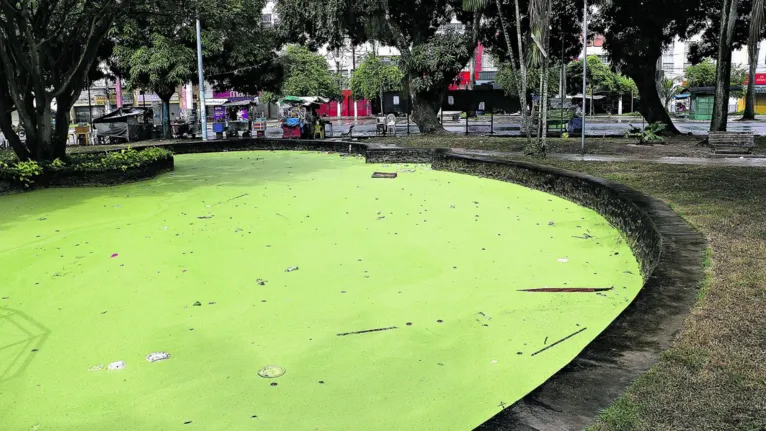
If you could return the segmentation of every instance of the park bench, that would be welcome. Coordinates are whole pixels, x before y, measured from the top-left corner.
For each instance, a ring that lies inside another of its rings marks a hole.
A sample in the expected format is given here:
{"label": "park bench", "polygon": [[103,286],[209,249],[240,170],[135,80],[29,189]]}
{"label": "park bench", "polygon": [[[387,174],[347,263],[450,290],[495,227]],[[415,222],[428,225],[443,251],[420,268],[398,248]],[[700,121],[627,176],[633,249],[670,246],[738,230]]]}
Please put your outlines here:
{"label": "park bench", "polygon": [[[570,109],[549,109],[546,124],[546,128],[548,136],[560,136],[565,132],[567,132],[567,125],[574,117],[574,111]],[[532,130],[537,130],[540,119],[540,114],[538,110],[534,114],[532,119],[534,128]]]}
{"label": "park bench", "polygon": [[708,138],[708,143],[713,150],[714,153],[719,154],[728,153],[730,154],[751,153],[755,145],[753,134],[748,132],[710,132]]}

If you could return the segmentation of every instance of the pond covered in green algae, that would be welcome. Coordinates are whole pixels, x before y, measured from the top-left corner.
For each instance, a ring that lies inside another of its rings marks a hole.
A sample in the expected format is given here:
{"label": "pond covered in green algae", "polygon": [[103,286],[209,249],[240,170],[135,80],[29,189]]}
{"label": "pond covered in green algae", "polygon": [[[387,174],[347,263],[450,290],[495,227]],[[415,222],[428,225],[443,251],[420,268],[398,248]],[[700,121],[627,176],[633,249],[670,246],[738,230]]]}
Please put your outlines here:
{"label": "pond covered in green algae", "polygon": [[[569,362],[633,300],[642,285],[638,264],[619,233],[596,213],[559,198],[511,184],[428,169],[425,165],[369,165],[360,159],[327,154],[286,152],[250,152],[177,156],[176,171],[153,180],[111,188],[51,189],[0,198],[0,421],[6,429],[115,430],[197,428],[206,430],[255,428],[275,430],[471,429],[524,396]],[[614,288],[603,292],[528,292],[526,288]],[[271,364],[285,369],[279,378],[261,378],[257,371]],[[144,359],[151,352],[170,352],[170,359],[152,363]],[[399,172],[396,179],[372,179],[374,171]],[[117,360],[126,362],[123,370],[97,370]]]}

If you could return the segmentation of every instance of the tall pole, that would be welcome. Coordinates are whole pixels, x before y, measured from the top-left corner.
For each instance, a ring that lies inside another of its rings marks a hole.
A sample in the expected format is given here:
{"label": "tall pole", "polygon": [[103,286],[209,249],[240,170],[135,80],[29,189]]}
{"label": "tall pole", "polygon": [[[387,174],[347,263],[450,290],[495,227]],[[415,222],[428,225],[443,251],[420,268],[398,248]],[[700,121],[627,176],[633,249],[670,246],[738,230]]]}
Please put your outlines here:
{"label": "tall pole", "polygon": [[584,155],[585,138],[586,108],[587,67],[587,27],[588,13],[587,0],[584,1],[583,20],[583,84],[582,89],[583,103],[581,131],[581,154]]}
{"label": "tall pole", "polygon": [[206,115],[205,94],[205,84],[203,66],[202,55],[201,26],[199,18],[196,21],[197,50],[199,82],[200,114],[203,141],[207,141],[208,139],[207,119]]}

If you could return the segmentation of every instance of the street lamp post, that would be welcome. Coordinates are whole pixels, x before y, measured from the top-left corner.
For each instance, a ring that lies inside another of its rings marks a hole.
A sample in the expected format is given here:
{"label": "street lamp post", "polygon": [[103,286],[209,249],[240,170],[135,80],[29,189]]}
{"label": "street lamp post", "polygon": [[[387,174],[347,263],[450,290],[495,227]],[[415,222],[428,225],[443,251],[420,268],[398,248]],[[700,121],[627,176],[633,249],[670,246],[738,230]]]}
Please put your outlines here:
{"label": "street lamp post", "polygon": [[582,92],[583,106],[582,113],[581,136],[581,154],[584,155],[585,137],[586,109],[586,97],[587,75],[587,25],[588,13],[587,0],[584,1],[583,20],[583,81]]}
{"label": "street lamp post", "polygon": [[205,86],[202,56],[201,27],[199,17],[196,21],[197,51],[198,63],[199,85],[200,109],[200,114],[202,133],[203,141],[207,141],[208,139],[207,121],[205,99]]}

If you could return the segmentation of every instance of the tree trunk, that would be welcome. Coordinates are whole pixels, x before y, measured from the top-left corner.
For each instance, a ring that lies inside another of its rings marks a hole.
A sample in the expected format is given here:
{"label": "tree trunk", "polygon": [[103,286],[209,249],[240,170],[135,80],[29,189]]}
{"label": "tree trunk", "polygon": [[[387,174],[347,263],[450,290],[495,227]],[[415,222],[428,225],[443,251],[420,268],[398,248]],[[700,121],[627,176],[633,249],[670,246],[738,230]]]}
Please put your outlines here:
{"label": "tree trunk", "polygon": [[652,62],[648,62],[645,67],[628,71],[628,76],[632,78],[636,84],[641,102],[641,106],[639,111],[648,123],[661,123],[666,125],[665,132],[673,134],[681,134],[674,125],[661,100],[658,94],[655,81],[656,63]]}
{"label": "tree trunk", "polygon": [[[526,61],[523,48],[521,25],[521,16],[519,6],[519,1],[515,0],[515,8],[516,22],[517,38],[521,83],[520,93],[522,94],[521,100],[522,112],[522,129],[526,129],[527,143],[531,145],[531,136],[530,132],[531,126],[531,118],[526,115],[527,76]],[[497,0],[499,5],[499,0]]]}
{"label": "tree trunk", "polygon": [[60,108],[56,114],[56,124],[52,141],[53,147],[54,159],[66,160],[66,147],[68,140],[69,134],[70,114],[69,109]]}
{"label": "tree trunk", "polygon": [[169,103],[170,97],[166,97],[158,94],[161,100],[162,120],[162,133],[163,139],[171,139],[170,126],[170,107]]}
{"label": "tree trunk", "polygon": [[[37,108],[37,116],[38,120],[36,126],[34,141],[36,145],[35,160],[40,161],[53,161],[55,157],[53,137],[54,136],[53,117],[52,110],[50,106],[50,102],[45,98],[43,109]],[[28,135],[27,139],[29,139],[29,132]]]}
{"label": "tree trunk", "polygon": [[[507,46],[507,50],[512,69],[515,87],[516,88],[519,99],[521,111],[521,126],[522,130],[526,130],[528,142],[531,142],[527,118],[526,105],[526,96],[525,85],[520,81],[525,81],[525,77],[520,79],[521,74],[519,69],[517,68],[513,51],[513,46],[509,35],[507,22],[502,10],[502,0],[496,0],[496,5],[501,23],[502,30]],[[523,62],[523,57],[520,52],[520,66]]]}
{"label": "tree trunk", "polygon": [[8,141],[20,161],[26,161],[30,159],[31,155],[28,149],[24,146],[15,130],[13,128],[12,123],[11,112],[0,104],[0,130]]}
{"label": "tree trunk", "polygon": [[764,0],[753,0],[750,17],[748,45],[749,73],[749,80],[747,90],[745,109],[742,120],[755,120],[755,80],[761,35],[764,19]]}
{"label": "tree trunk", "polygon": [[722,0],[722,4],[721,31],[719,35],[719,46],[717,62],[716,85],[712,118],[710,127],[710,131],[726,131],[728,119],[728,105],[730,89],[731,75],[731,67],[732,45],[735,22],[737,17],[737,7],[739,0]]}
{"label": "tree trunk", "polygon": [[412,120],[416,123],[421,134],[427,134],[443,132],[444,128],[440,123],[438,117],[438,112],[441,106],[443,95],[443,91],[437,91],[430,93],[417,93],[410,89],[412,106]]}
{"label": "tree trunk", "polygon": [[742,120],[755,120],[755,82],[757,66],[757,61],[759,53],[759,42],[748,45],[749,71],[749,79],[747,89],[745,108]]}

